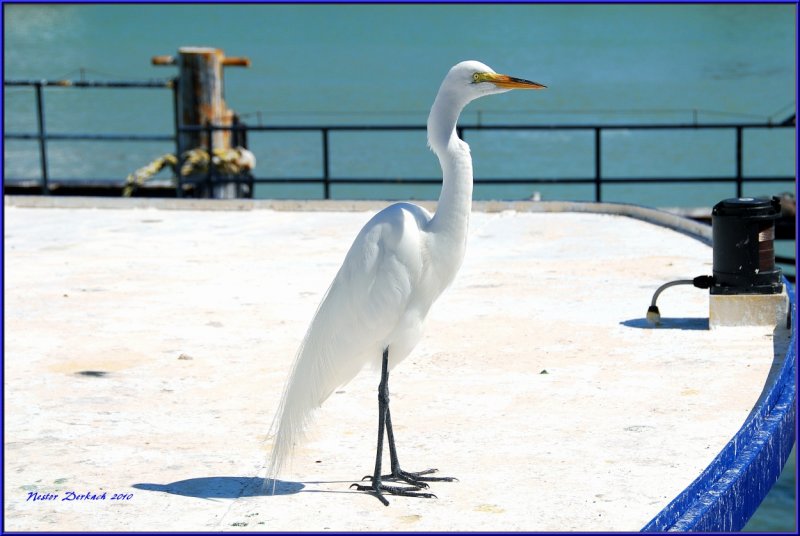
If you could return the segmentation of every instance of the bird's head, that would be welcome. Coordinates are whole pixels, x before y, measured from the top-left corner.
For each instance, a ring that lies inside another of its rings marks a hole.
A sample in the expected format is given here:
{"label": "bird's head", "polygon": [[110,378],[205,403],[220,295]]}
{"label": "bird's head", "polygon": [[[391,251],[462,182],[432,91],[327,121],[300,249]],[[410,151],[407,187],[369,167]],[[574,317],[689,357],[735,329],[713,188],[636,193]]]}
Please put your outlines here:
{"label": "bird's head", "polygon": [[451,68],[443,83],[447,90],[458,93],[467,102],[479,97],[492,94],[501,93],[515,89],[542,89],[547,86],[527,80],[496,73],[493,69],[480,62],[472,60],[461,62]]}
{"label": "bird's head", "polygon": [[497,73],[485,64],[477,61],[464,61],[452,67],[444,79],[437,94],[428,119],[428,136],[429,146],[438,154],[446,149],[454,131],[459,114],[468,103],[482,96],[505,92],[514,89],[542,89],[547,87],[538,83]]}

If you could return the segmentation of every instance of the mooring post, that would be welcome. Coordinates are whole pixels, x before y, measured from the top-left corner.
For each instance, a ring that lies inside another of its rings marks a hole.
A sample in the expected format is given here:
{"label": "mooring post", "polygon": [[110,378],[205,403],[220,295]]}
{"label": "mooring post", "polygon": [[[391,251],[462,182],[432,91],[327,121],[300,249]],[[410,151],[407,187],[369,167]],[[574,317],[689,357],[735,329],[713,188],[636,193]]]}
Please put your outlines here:
{"label": "mooring post", "polygon": [[[249,67],[250,59],[242,57],[226,57],[221,49],[206,47],[180,47],[177,56],[156,56],[152,58],[152,65],[175,65],[179,68],[176,110],[177,124],[177,144],[180,152],[202,147],[206,149],[229,149],[233,138],[231,130],[224,128],[233,126],[234,111],[226,107],[224,96],[223,67],[230,66]],[[215,184],[211,191],[203,191],[203,187],[198,183],[204,197],[229,198],[236,197],[236,183],[229,184]],[[193,127],[197,130],[183,130],[182,127]],[[209,154],[209,167],[213,156]],[[213,127],[209,130],[205,128],[209,124]]]}

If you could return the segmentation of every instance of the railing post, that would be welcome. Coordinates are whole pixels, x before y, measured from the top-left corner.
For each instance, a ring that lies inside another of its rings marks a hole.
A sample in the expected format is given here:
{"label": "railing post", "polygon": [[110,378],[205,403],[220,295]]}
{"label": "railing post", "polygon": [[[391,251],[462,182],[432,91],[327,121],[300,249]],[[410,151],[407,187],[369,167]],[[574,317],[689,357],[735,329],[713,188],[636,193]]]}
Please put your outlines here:
{"label": "railing post", "polygon": [[42,83],[38,80],[35,84],[35,89],[37,105],[37,114],[38,136],[40,155],[40,162],[42,181],[42,195],[49,195],[48,172],[48,167],[46,149],[46,138],[43,100],[42,87]]}
{"label": "railing post", "polygon": [[601,190],[602,179],[601,170],[601,127],[594,127],[595,139],[595,178],[594,176],[595,184],[595,201],[599,203],[602,199]]}
{"label": "railing post", "polygon": [[330,180],[329,157],[329,138],[328,134],[329,130],[328,128],[321,128],[322,138],[323,177],[324,193],[324,199],[330,199]]}
{"label": "railing post", "polygon": [[213,163],[214,139],[213,141],[214,132],[210,121],[206,121],[205,128],[207,139],[208,161],[208,165],[206,179],[206,195],[203,197],[216,198],[214,190],[215,186],[214,167]]}
{"label": "railing post", "polygon": [[737,126],[736,129],[736,196],[740,198],[743,196],[743,182],[742,159],[742,142],[743,126]]}
{"label": "railing post", "polygon": [[176,173],[176,197],[183,198],[183,184],[181,171],[182,163],[182,156],[183,150],[181,142],[182,137],[181,126],[182,128],[179,110],[179,78],[177,77],[172,80],[173,109],[174,115],[174,128],[177,166]]}

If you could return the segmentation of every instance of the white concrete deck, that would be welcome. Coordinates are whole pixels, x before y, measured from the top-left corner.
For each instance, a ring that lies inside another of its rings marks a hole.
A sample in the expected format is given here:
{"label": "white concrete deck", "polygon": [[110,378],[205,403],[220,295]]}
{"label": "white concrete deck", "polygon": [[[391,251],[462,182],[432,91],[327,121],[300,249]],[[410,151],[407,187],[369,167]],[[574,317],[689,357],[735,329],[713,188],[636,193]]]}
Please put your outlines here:
{"label": "white concrete deck", "polygon": [[[437,500],[391,497],[388,509],[370,495],[349,490],[348,485],[373,470],[376,424],[376,375],[368,370],[328,400],[274,497],[260,491],[269,444],[266,434],[293,356],[315,309],[357,231],[379,204],[354,204],[360,211],[338,211],[343,204],[311,203],[315,211],[290,211],[294,204],[221,203],[214,206],[255,210],[207,210],[209,203],[168,201],[154,204],[187,210],[145,208],[149,201],[5,199],[5,504],[5,530],[457,530],[470,531],[639,530],[706,467],[741,425],[759,397],[776,356],[784,356],[786,341],[761,328],[707,330],[708,293],[687,286],[668,290],[659,301],[665,326],[650,330],[643,319],[653,291],[661,282],[711,272],[711,248],[687,235],[628,217],[585,213],[531,213],[510,211],[473,213],[466,260],[457,279],[431,311],[425,335],[416,350],[392,375],[392,408],[401,462],[410,471],[434,466],[460,482],[432,484]],[[68,492],[107,494],[103,501],[62,501]],[[59,495],[56,500],[30,500],[31,493]],[[133,494],[128,499],[110,500],[114,493]]]}

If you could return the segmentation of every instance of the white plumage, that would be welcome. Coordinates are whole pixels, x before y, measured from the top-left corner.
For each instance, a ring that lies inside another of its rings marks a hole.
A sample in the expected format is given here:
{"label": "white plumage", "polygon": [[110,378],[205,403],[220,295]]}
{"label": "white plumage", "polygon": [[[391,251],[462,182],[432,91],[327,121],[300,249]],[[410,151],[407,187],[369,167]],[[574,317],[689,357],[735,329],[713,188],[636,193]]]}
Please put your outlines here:
{"label": "white plumage", "polygon": [[[436,212],[432,215],[422,207],[408,203],[393,204],[374,215],[358,234],[320,305],[300,346],[272,427],[273,447],[267,475],[274,481],[297,443],[301,440],[313,411],[321,405],[335,389],[353,379],[366,363],[372,362],[380,367],[384,351],[388,349],[388,370],[407,357],[419,340],[424,320],[431,306],[456,275],[464,256],[472,197],[472,164],[468,145],[456,136],[456,122],[463,107],[475,98],[516,88],[542,88],[540,84],[496,74],[487,65],[468,60],[453,67],[442,83],[428,118],[428,145],[438,157],[443,171],[443,184]],[[416,480],[417,487],[403,489],[422,489]]]}

